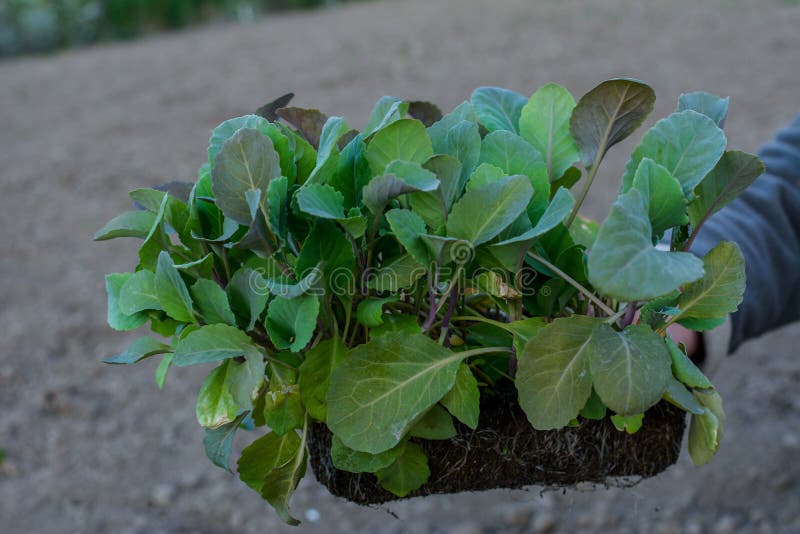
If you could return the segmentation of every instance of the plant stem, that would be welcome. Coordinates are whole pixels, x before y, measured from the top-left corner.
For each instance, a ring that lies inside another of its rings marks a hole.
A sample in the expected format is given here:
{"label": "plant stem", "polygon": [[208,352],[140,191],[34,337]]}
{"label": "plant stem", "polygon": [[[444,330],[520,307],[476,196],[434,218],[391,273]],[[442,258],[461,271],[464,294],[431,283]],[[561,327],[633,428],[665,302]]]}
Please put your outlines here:
{"label": "plant stem", "polygon": [[614,316],[616,312],[608,306],[600,299],[585,287],[557,267],[542,257],[534,253],[529,251],[528,256],[544,265],[558,276],[571,285],[579,291],[601,309],[609,316]]}
{"label": "plant stem", "polygon": [[600,152],[598,152],[598,156],[590,169],[585,182],[576,202],[565,224],[566,227],[569,228],[578,214],[581,207],[596,176],[600,161]]}

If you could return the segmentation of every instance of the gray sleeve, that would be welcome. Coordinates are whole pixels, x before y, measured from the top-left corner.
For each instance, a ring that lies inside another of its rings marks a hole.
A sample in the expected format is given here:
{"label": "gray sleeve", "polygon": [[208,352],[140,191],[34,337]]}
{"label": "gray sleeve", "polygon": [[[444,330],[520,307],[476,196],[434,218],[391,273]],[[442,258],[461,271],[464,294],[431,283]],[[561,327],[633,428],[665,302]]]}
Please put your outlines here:
{"label": "gray sleeve", "polygon": [[767,169],[740,197],[711,217],[699,233],[691,249],[696,255],[703,256],[721,240],[734,241],[741,247],[746,263],[747,285],[743,302],[731,319],[731,335],[728,351],[733,352],[743,342],[800,318],[800,114],[792,124],[780,131],[774,140],[763,146],[759,154]]}

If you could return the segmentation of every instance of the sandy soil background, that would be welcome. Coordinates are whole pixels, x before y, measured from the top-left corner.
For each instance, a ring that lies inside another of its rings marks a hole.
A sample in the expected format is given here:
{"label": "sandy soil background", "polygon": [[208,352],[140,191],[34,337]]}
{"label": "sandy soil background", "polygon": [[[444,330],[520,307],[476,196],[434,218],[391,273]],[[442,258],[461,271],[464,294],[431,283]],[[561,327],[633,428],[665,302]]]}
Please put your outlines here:
{"label": "sandy soil background", "polygon": [[[629,74],[652,83],[659,98],[652,121],[672,110],[679,92],[702,89],[732,96],[727,132],[732,147],[752,151],[800,109],[800,5],[779,0],[559,1],[395,0],[276,17],[246,27],[221,26],[131,43],[0,63],[0,445],[8,455],[0,470],[0,531],[7,533],[204,533],[288,531],[255,493],[205,459],[192,407],[205,369],[181,369],[171,374],[164,392],[155,389],[153,362],[127,369],[101,365],[100,358],[120,351],[132,337],[106,328],[103,273],[131,270],[135,257],[134,242],[93,243],[90,235],[110,217],[128,206],[127,191],[173,179],[191,180],[204,159],[209,130],[226,118],[249,112],[266,101],[291,90],[298,94],[297,102],[347,117],[354,126],[362,126],[374,100],[382,94],[435,101],[448,108],[467,98],[474,87],[493,83],[528,94],[548,80],[564,84],[578,96],[606,77]],[[715,375],[730,418],[722,450],[714,464],[696,470],[686,457],[664,475],[628,490],[552,493],[500,491],[419,499],[370,510],[336,500],[309,477],[294,497],[294,511],[308,518],[296,532],[526,532],[530,531],[687,532],[800,532],[800,328],[793,327],[748,344]],[[590,215],[605,215],[632,140],[614,150],[586,210]]]}

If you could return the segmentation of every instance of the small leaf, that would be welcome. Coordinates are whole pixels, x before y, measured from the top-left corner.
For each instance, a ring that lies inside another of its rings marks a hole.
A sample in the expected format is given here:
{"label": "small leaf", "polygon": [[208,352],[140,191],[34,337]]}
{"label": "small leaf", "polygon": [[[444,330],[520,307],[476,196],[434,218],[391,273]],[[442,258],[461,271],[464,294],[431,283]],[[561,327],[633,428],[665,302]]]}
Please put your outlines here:
{"label": "small leaf", "polygon": [[290,432],[281,436],[271,432],[254,441],[244,449],[237,463],[237,470],[240,478],[246,485],[259,492],[264,484],[264,480],[269,473],[278,467],[286,464],[292,460],[301,446],[301,439],[296,433]]}
{"label": "small leaf", "polygon": [[419,445],[409,442],[403,449],[402,454],[390,465],[379,470],[375,473],[381,486],[399,497],[404,497],[424,484],[430,476],[427,457]]}
{"label": "small leaf", "polygon": [[690,109],[707,116],[713,120],[719,128],[723,129],[728,110],[730,97],[722,98],[707,92],[700,91],[696,92],[686,93],[680,95],[676,112]]}
{"label": "small leaf", "polygon": [[611,416],[611,421],[618,430],[627,432],[629,434],[635,434],[642,426],[644,415],[645,414],[642,413],[629,416],[623,416],[615,414]]}
{"label": "small leaf", "polygon": [[637,80],[620,78],[606,80],[581,97],[572,113],[570,124],[570,129],[573,137],[579,146],[583,165],[588,168],[600,163],[608,149],[626,138],[641,125],[654,107],[655,94],[649,86]]}
{"label": "small leaf", "polygon": [[392,332],[375,338],[369,342],[352,349],[348,358],[333,371],[327,396],[329,428],[350,448],[375,454],[390,449],[399,443],[418,417],[436,403],[453,387],[461,355],[450,351],[423,335],[410,335],[399,332]]}
{"label": "small leaf", "polygon": [[412,315],[396,314],[390,314],[383,317],[383,324],[373,328],[370,331],[371,338],[391,332],[402,332],[408,334],[419,334],[423,333],[416,317]]}
{"label": "small leaf", "polygon": [[710,118],[691,110],[676,112],[657,122],[644,136],[634,151],[627,165],[623,179],[622,192],[627,191],[631,186],[636,169],[643,158],[648,157],[666,168],[668,172],[680,182],[683,192],[688,196],[707,174],[712,170],[723,154],[727,142],[724,134]]}
{"label": "small leaf", "polygon": [[690,413],[698,415],[702,415],[704,411],[703,407],[697,401],[690,391],[680,382],[673,377],[671,377],[668,383],[667,389],[663,397],[673,404]]}
{"label": "small leaf", "polygon": [[346,357],[348,349],[339,336],[324,340],[305,353],[305,358],[299,369],[298,383],[303,402],[310,416],[320,421],[325,421],[327,416],[327,408],[326,399],[331,373]]}
{"label": "small leaf", "polygon": [[119,307],[121,312],[127,315],[131,315],[144,310],[160,310],[162,309],[155,291],[155,275],[152,271],[144,270],[140,270],[135,273],[124,283],[120,289],[119,300]]}
{"label": "small leaf", "polygon": [[677,323],[690,330],[699,331],[697,332],[712,330],[720,326],[725,323],[727,316],[723,317],[711,318],[695,318],[691,317],[678,320]]}
{"label": "small leaf", "polygon": [[385,298],[369,298],[360,302],[357,308],[357,320],[363,325],[371,328],[383,324],[383,305],[390,303],[396,302],[400,299],[396,294]]}
{"label": "small leaf", "polygon": [[473,122],[477,122],[478,118],[473,107],[470,102],[465,101],[458,105],[456,108],[429,127],[427,131],[432,142],[434,152],[438,154],[445,154],[447,146],[447,134],[452,128],[464,120]]}
{"label": "small leaf", "polygon": [[453,388],[441,399],[441,404],[455,417],[464,424],[474,430],[478,425],[480,409],[480,394],[477,381],[469,367],[462,363],[459,366]]}
{"label": "small leaf", "polygon": [[480,121],[490,133],[497,130],[504,130],[519,133],[520,114],[527,101],[525,97],[513,91],[497,87],[478,87],[471,96],[471,103]]}
{"label": "small leaf", "polygon": [[410,105],[395,97],[389,96],[382,96],[376,103],[371,113],[362,135],[367,138],[375,132],[403,118],[406,114]]}
{"label": "small leaf", "polygon": [[442,119],[443,114],[439,107],[429,102],[423,101],[409,101],[408,115],[412,118],[419,120],[427,127]]}
{"label": "small leaf", "polygon": [[570,121],[572,112],[576,105],[573,97],[568,90],[556,84],[551,83],[539,88],[531,97],[522,110],[519,122],[520,134],[541,153],[547,166],[548,175],[551,182],[561,177],[580,157],[579,149],[570,132]]}
{"label": "small leaf", "polygon": [[319,148],[321,134],[324,126],[329,117],[316,109],[307,109],[296,107],[282,107],[276,110],[276,115],[297,129],[302,136],[315,148]]}
{"label": "small leaf", "polygon": [[301,351],[311,340],[316,327],[319,310],[319,301],[316,295],[307,294],[291,300],[283,297],[275,297],[268,307],[266,325],[270,339],[279,349],[289,349],[293,352]]}
{"label": "small leaf", "polygon": [[189,291],[167,252],[162,251],[159,255],[154,282],[155,292],[162,308],[170,317],[183,322],[194,322],[193,306]]}
{"label": "small leaf", "polygon": [[700,415],[693,415],[690,424],[688,443],[690,455],[696,466],[701,466],[711,461],[717,452],[723,437],[723,429],[726,417],[722,407],[722,400],[715,390],[705,390],[703,391],[695,391],[695,397],[704,408],[704,413]]}
{"label": "small leaf", "polygon": [[392,464],[403,451],[406,445],[406,442],[401,443],[393,448],[378,454],[372,454],[354,450],[346,446],[335,434],[332,439],[331,452],[331,459],[334,466],[338,469],[354,473],[360,473],[364,472],[373,473]]}
{"label": "small leaf", "polygon": [[600,398],[593,389],[592,392],[584,407],[580,410],[579,415],[584,418],[592,420],[602,420],[606,416],[607,409]]}
{"label": "small leaf", "polygon": [[713,388],[713,384],[709,380],[702,372],[680,348],[669,337],[665,337],[665,341],[672,360],[672,371],[675,377],[684,384],[692,388],[706,389],[707,388]]}
{"label": "small leaf", "polygon": [[345,218],[344,205],[344,196],[329,185],[313,184],[308,184],[297,192],[297,202],[301,211],[314,216],[329,219],[341,219]]}
{"label": "small leaf", "polygon": [[274,469],[267,474],[260,492],[262,497],[270,503],[284,522],[293,527],[301,523],[290,514],[289,503],[291,497],[305,473],[307,465],[307,453],[306,448],[301,446],[297,450],[293,459],[289,462]]}
{"label": "small leaf", "polygon": [[206,324],[223,323],[235,326],[235,318],[231,310],[226,293],[216,282],[206,279],[199,279],[191,286],[190,290],[193,300],[197,307]]}
{"label": "small leaf", "polygon": [[234,311],[247,321],[246,331],[252,331],[266,306],[269,295],[269,289],[263,277],[259,272],[244,266],[234,273],[226,287],[228,299]]}
{"label": "small leaf", "polygon": [[386,168],[389,163],[396,160],[408,161],[422,164],[434,154],[430,139],[423,124],[417,120],[409,119],[402,119],[392,123],[379,131],[370,139],[367,146],[366,157],[374,175],[384,174]]}
{"label": "small leaf", "polygon": [[738,246],[732,242],[721,242],[710,251],[703,259],[705,274],[701,279],[684,287],[676,305],[681,310],[678,316],[682,319],[689,318],[710,319],[716,318],[735,312],[738,306],[742,302],[745,289],[745,271],[744,258]]}
{"label": "small leaf", "polygon": [[592,380],[595,390],[605,405],[619,415],[627,416],[642,413],[660,400],[667,387],[671,375],[669,354],[661,338],[645,325],[633,325],[620,332],[605,324],[600,324],[594,334],[593,345],[589,359]]}
{"label": "small leaf", "polygon": [[228,373],[232,362],[228,360],[213,370],[204,381],[197,399],[196,411],[197,419],[200,425],[207,428],[217,428],[236,419],[239,408],[229,390]]}
{"label": "small leaf", "polygon": [[443,408],[436,403],[423,415],[419,418],[409,431],[409,436],[431,440],[443,440],[452,438],[457,434],[452,420],[452,416]]}
{"label": "small leaf", "polygon": [[363,203],[375,214],[380,213],[388,202],[401,195],[414,192],[427,192],[434,191],[440,186],[436,175],[413,162],[397,160],[390,163],[385,169],[388,174],[374,178],[362,189]]}
{"label": "small leaf", "polygon": [[540,330],[526,345],[519,358],[515,382],[519,395],[519,404],[536,430],[558,429],[566,425],[577,416],[586,403],[592,391],[592,378],[589,372],[589,359],[592,341],[597,329],[602,323],[601,319],[575,315],[569,318],[558,318]]}
{"label": "small leaf", "polygon": [[529,180],[524,176],[511,176],[503,180],[479,189],[468,192],[453,206],[447,224],[447,231],[449,236],[466,240],[477,246],[495,237],[524,211],[533,193]]}
{"label": "small leaf", "polygon": [[689,220],[687,214],[687,201],[681,189],[680,183],[661,165],[649,158],[643,158],[638,167],[634,176],[632,187],[639,190],[649,205],[648,216],[651,224],[653,236],[657,237],[662,235],[664,231],[675,226],[688,224]]}
{"label": "small leaf", "polygon": [[404,254],[386,263],[379,269],[369,275],[367,282],[367,288],[381,292],[385,291],[394,292],[410,287],[418,280],[427,273],[426,269],[420,264],[409,254]]}
{"label": "small leaf", "polygon": [[174,358],[174,353],[170,352],[165,354],[158,366],[155,372],[155,378],[156,384],[159,389],[163,389],[164,387],[168,372],[171,366],[172,362]]}
{"label": "small leaf", "polygon": [[338,168],[338,162],[340,154],[338,145],[339,140],[350,130],[347,124],[342,117],[330,117],[325,123],[322,131],[315,165],[306,182],[307,184],[318,183],[325,183],[329,181],[335,173]]}
{"label": "small leaf", "polygon": [[266,364],[263,355],[257,350],[250,350],[245,355],[245,359],[243,362],[231,361],[228,374],[228,386],[231,394],[234,400],[241,410],[251,410],[253,407],[253,401],[260,391],[265,379],[265,372]]}
{"label": "small leaf", "polygon": [[213,464],[227,471],[231,471],[229,465],[232,445],[234,436],[246,414],[242,413],[233,421],[214,429],[205,429],[204,444],[206,454]]}
{"label": "small leaf", "polygon": [[392,209],[386,213],[385,217],[390,226],[395,237],[398,241],[418,263],[424,265],[428,263],[428,254],[426,246],[422,241],[419,236],[426,233],[427,231],[424,221],[414,212],[406,209]]}
{"label": "small leaf", "polygon": [[622,301],[647,300],[663,295],[687,283],[699,279],[703,274],[702,261],[688,253],[661,251],[652,246],[652,226],[649,221],[647,202],[636,188],[619,196],[606,220],[600,228],[588,261],[589,282],[602,294]]}
{"label": "small leaf", "polygon": [[175,350],[174,365],[179,366],[185,366],[228,359],[241,356],[257,349],[248,335],[239,329],[232,326],[221,324],[203,326],[189,334],[178,342]]}
{"label": "small leaf", "polygon": [[166,345],[148,336],[144,336],[135,340],[129,345],[125,351],[117,355],[104,359],[102,362],[112,364],[132,364],[153,355],[169,352],[170,348]]}
{"label": "small leaf", "polygon": [[294,93],[290,92],[278,98],[263,105],[256,111],[256,115],[262,117],[271,122],[275,122],[280,118],[277,114],[277,110],[286,107],[294,97]]}
{"label": "small leaf", "polygon": [[764,165],[759,158],[753,155],[738,151],[726,151],[710,173],[706,175],[695,189],[696,198],[689,204],[689,217],[692,225],[697,228],[704,223],[706,219],[721,209],[749,187],[765,170]]}
{"label": "small leaf", "polygon": [[98,230],[94,236],[94,241],[100,241],[112,239],[120,237],[127,237],[146,238],[155,220],[155,214],[148,211],[136,210],[138,211],[129,211],[115,217]]}
{"label": "small leaf", "polygon": [[474,170],[466,184],[467,191],[480,188],[491,184],[498,181],[507,176],[505,172],[497,166],[487,163],[482,163]]}
{"label": "small leaf", "polygon": [[449,210],[456,198],[461,192],[460,185],[462,164],[450,155],[440,154],[434,156],[424,163],[424,168],[434,173],[439,181],[439,188],[434,191],[413,193],[409,195],[409,203],[414,212],[422,218],[428,226],[435,229],[444,226]]}
{"label": "small leaf", "polygon": [[481,138],[478,126],[475,122],[465,120],[455,125],[447,132],[444,153],[453,157],[461,163],[461,172],[458,184],[460,191],[477,164],[480,156],[481,142]]}
{"label": "small leaf", "polygon": [[107,293],[107,321],[110,327],[116,330],[133,330],[144,324],[148,318],[147,314],[143,312],[138,312],[132,315],[127,315],[120,310],[119,303],[121,288],[133,275],[132,273],[112,273],[105,276],[106,289]]}
{"label": "small leaf", "polygon": [[212,189],[218,206],[226,216],[244,225],[249,225],[252,219],[250,209],[246,196],[246,192],[253,189],[261,191],[261,199],[266,199],[269,181],[282,175],[279,157],[270,138],[255,129],[245,128],[238,131],[224,143],[214,162],[212,173]]}
{"label": "small leaf", "polygon": [[264,421],[275,433],[282,435],[302,427],[306,413],[301,398],[301,393],[297,384],[298,377],[295,367],[298,363],[290,361],[291,353],[278,355],[279,359],[289,363],[292,367],[277,365],[271,366],[271,376],[268,390],[264,398]]}

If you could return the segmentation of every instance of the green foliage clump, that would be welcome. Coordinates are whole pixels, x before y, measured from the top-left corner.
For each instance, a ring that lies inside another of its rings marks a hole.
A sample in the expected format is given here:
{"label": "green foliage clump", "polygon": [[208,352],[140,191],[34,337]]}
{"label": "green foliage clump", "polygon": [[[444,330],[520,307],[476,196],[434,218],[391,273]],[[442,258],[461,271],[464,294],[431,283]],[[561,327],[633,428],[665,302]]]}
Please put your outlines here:
{"label": "green foliage clump", "polygon": [[[95,235],[97,240],[131,236],[142,240],[136,272],[108,274],[108,323],[117,330],[133,330],[147,323],[159,337],[142,337],[107,362],[125,365],[160,356],[155,378],[161,388],[170,368],[206,363],[215,365],[200,388],[195,415],[206,431],[205,446],[211,462],[227,470],[236,430],[267,427],[271,430],[245,448],[236,465],[241,479],[266,499],[288,523],[297,523],[289,511],[289,498],[306,471],[309,425],[324,423],[333,434],[332,461],[339,470],[373,473],[383,487],[401,497],[424,485],[430,473],[420,441],[454,437],[457,424],[478,427],[480,398],[502,381],[514,380],[521,406],[534,428],[544,430],[574,425],[580,418],[610,418],[621,431],[639,431],[648,409],[664,399],[693,414],[688,447],[697,464],[708,462],[718,449],[724,421],[721,399],[710,382],[665,332],[674,323],[699,331],[716,326],[741,303],[745,283],[743,258],[735,243],[721,243],[702,260],[686,251],[705,220],[764,170],[757,157],[727,149],[722,127],[728,102],[706,93],[683,94],[677,110],[651,127],[633,152],[609,216],[600,225],[578,214],[606,152],[633,132],[653,109],[653,89],[634,79],[613,79],[602,83],[577,101],[562,86],[547,84],[528,98],[504,89],[483,87],[445,116],[433,104],[380,98],[362,132],[351,129],[343,118],[287,106],[291,94],[260,109],[258,114],[227,120],[214,130],[196,183],[171,183],[130,193],[140,209],[118,215]],[[669,247],[655,246],[670,235]]]}

